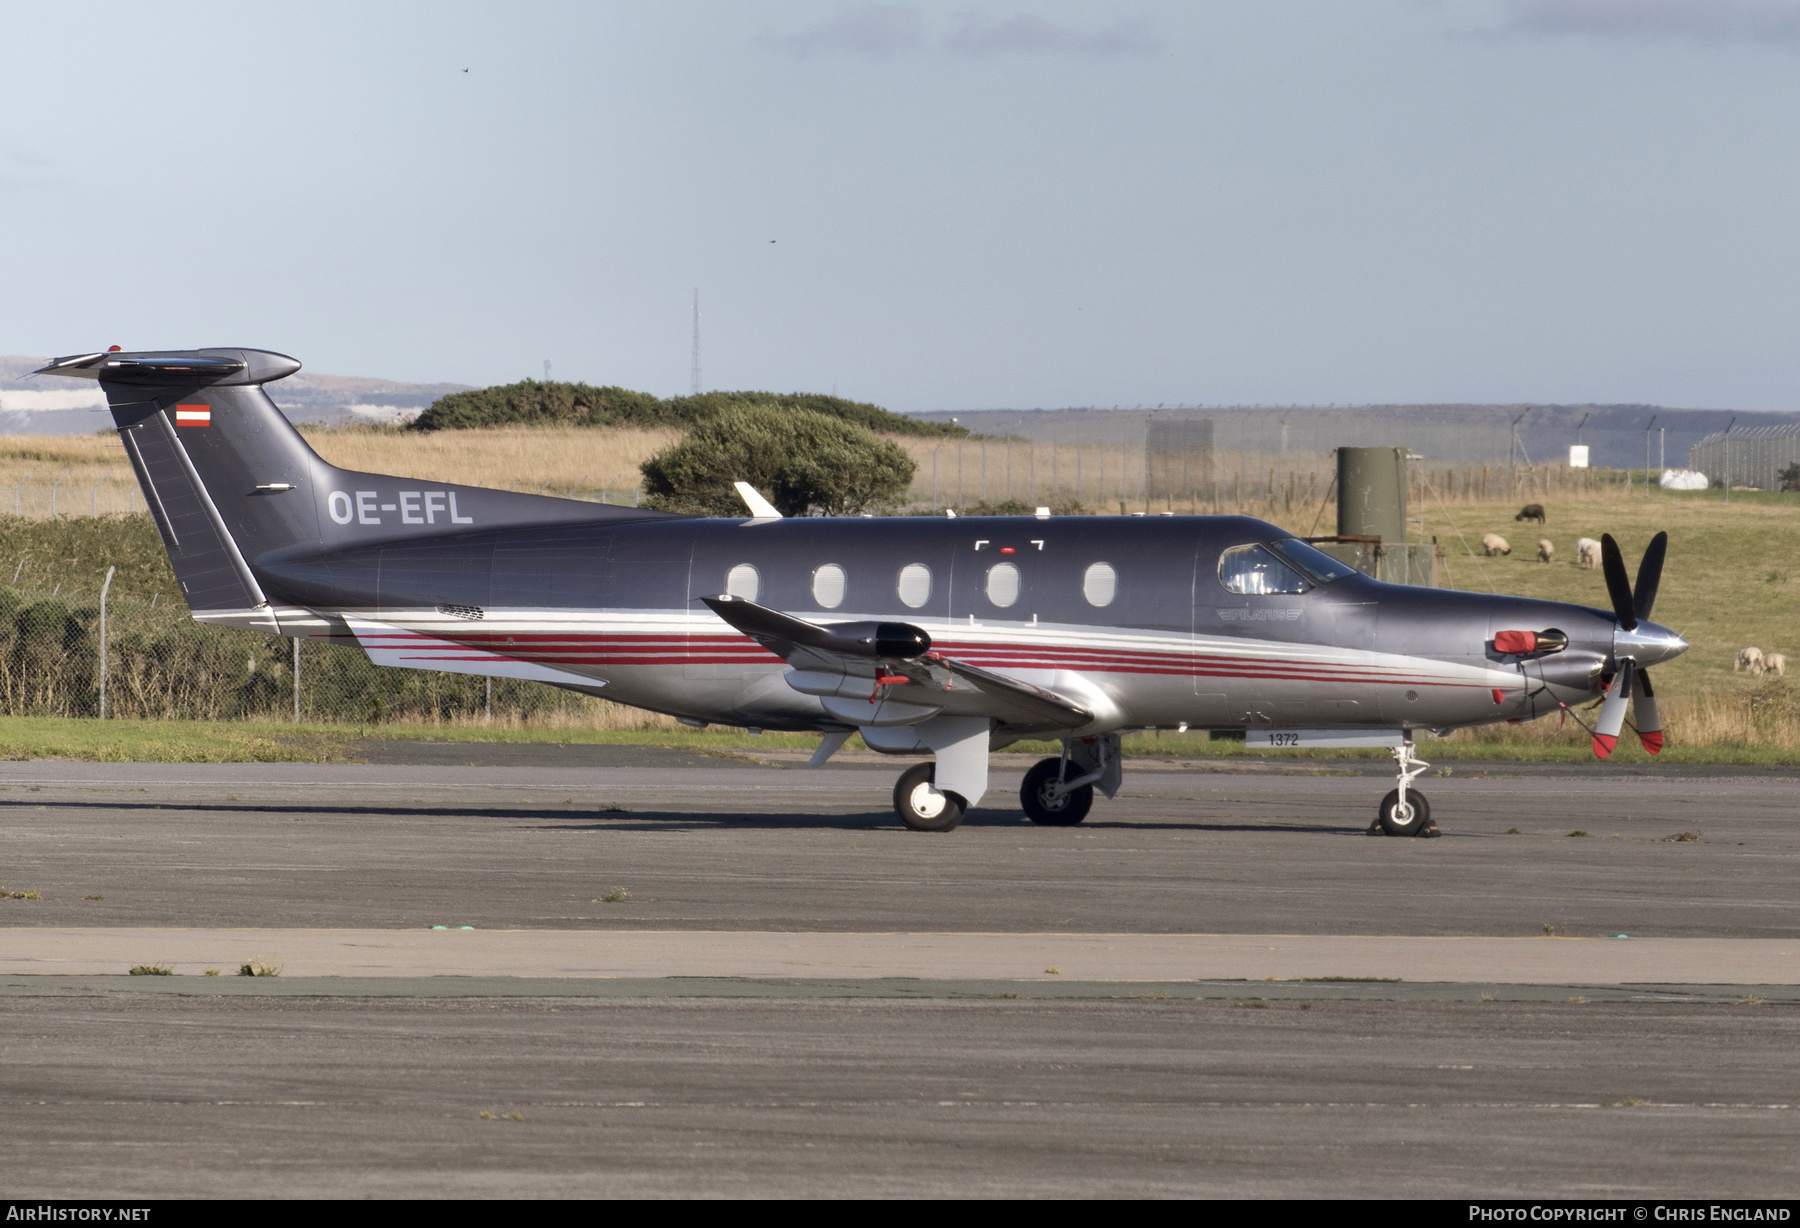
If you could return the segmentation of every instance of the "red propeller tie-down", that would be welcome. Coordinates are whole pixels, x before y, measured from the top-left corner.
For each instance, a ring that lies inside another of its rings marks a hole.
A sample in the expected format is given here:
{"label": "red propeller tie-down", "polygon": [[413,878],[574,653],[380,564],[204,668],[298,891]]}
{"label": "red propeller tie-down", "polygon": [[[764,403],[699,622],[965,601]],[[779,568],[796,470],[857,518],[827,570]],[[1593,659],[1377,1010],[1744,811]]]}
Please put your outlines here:
{"label": "red propeller tie-down", "polygon": [[[1615,748],[1625,717],[1627,703],[1631,703],[1636,731],[1645,750],[1652,755],[1661,752],[1664,742],[1658,711],[1648,671],[1626,652],[1616,652],[1617,669],[1605,695],[1595,728],[1592,750],[1601,759],[1607,758]],[[1635,632],[1649,617],[1656,598],[1667,547],[1667,533],[1659,532],[1648,546],[1639,569],[1635,593],[1628,577],[1619,547],[1610,534],[1602,534],[1601,547],[1603,571],[1613,608],[1622,632]]]}

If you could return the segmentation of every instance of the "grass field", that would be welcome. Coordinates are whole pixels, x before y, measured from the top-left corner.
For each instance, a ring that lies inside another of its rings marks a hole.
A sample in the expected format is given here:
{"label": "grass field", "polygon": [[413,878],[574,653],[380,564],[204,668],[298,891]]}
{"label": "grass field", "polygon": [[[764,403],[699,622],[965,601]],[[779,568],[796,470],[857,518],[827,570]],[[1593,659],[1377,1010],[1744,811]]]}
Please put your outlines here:
{"label": "grass field", "polygon": [[[1750,644],[1800,662],[1800,495],[1757,492],[1666,492],[1642,493],[1569,497],[1548,506],[1548,526],[1514,524],[1515,502],[1426,508],[1426,530],[1447,547],[1448,580],[1455,588],[1530,596],[1610,609],[1602,573],[1574,567],[1575,539],[1610,531],[1619,541],[1634,579],[1642,552],[1656,531],[1669,532],[1669,552],[1654,619],[1683,633],[1692,646],[1684,656],[1654,671],[1659,702],[1672,743],[1697,748],[1757,747],[1790,755],[1800,751],[1800,706],[1789,680],[1732,672],[1737,650]],[[1502,742],[1535,743],[1586,739],[1571,732],[1557,739],[1550,721],[1495,734]],[[1486,532],[1498,532],[1514,546],[1510,557],[1483,557],[1479,542]],[[1534,560],[1539,536],[1554,542],[1556,562],[1546,565]]]}
{"label": "grass field", "polygon": [[[347,763],[365,760],[370,741],[425,741],[455,743],[541,743],[585,745],[654,745],[753,760],[771,751],[809,752],[817,746],[817,735],[766,733],[756,738],[739,728],[583,728],[575,726],[491,728],[476,724],[440,725],[291,724],[267,722],[119,721],[0,717],[0,760],[63,759],[100,762],[284,762]],[[1386,759],[1382,751],[1270,751],[1247,749],[1242,742],[1210,739],[1205,733],[1127,734],[1124,751],[1131,758],[1246,760],[1337,759]],[[1435,765],[1475,761],[1591,761],[1585,735],[1544,742],[1460,735],[1447,741],[1422,741],[1419,753]],[[1659,758],[1668,763],[1779,765],[1796,761],[1794,754],[1759,745],[1694,746],[1675,742]],[[1025,740],[999,753],[1023,758],[1057,754],[1057,744]],[[1643,751],[1622,741],[1615,762],[1645,762]],[[855,736],[844,747],[849,753],[867,749]]]}
{"label": "grass field", "polygon": [[[1726,756],[1749,762],[1800,760],[1800,682],[1733,673],[1736,651],[1749,644],[1800,661],[1800,494],[1645,491],[1599,473],[1597,490],[1548,498],[1549,523],[1544,528],[1512,521],[1522,499],[1426,498],[1423,531],[1446,547],[1440,580],[1450,586],[1607,607],[1603,576],[1574,567],[1576,537],[1614,533],[1633,573],[1648,539],[1660,529],[1670,532],[1670,550],[1655,619],[1683,633],[1694,647],[1684,657],[1654,671],[1670,744],[1665,759]],[[468,431],[413,435],[391,431],[321,431],[308,434],[323,456],[345,466],[532,490],[548,481],[557,493],[613,483],[617,492],[642,459],[674,438],[673,432],[536,429]],[[48,521],[0,505],[0,559],[13,564],[23,586],[92,594],[109,564],[119,567],[114,596],[172,596],[177,587],[148,518],[142,515]],[[202,755],[205,745],[234,748],[231,755],[308,757],[307,746],[339,746],[344,727],[324,726],[295,743],[291,727],[218,726],[203,732],[177,730],[89,734],[25,722],[0,723],[0,754],[121,755]],[[129,476],[115,436],[0,440],[0,482],[34,467],[53,476],[70,469],[74,506],[85,512],[92,483],[112,467],[116,484]],[[1527,726],[1468,732],[1433,747],[1438,756],[1461,754],[1465,743],[1487,755],[1584,756],[1587,738],[1579,729],[1544,720]],[[1332,532],[1330,505],[1313,499],[1299,502],[1226,501],[1220,510],[1264,516],[1299,534]],[[456,732],[457,737],[511,736],[582,740],[581,727]],[[1486,532],[1499,532],[1514,545],[1510,557],[1484,557],[1479,542]],[[610,710],[594,737],[621,737],[636,717]],[[1556,561],[1548,566],[1534,561],[1538,537],[1553,541]],[[642,735],[677,742],[694,734],[646,727]],[[383,736],[444,736],[399,728]],[[1232,753],[1221,742],[1205,753]]]}
{"label": "grass field", "polygon": [[[639,464],[680,437],[676,430],[584,429],[481,429],[413,434],[385,428],[302,429],[310,444],[328,461],[344,468],[409,476],[427,480],[599,499],[610,486],[610,501],[627,503],[640,481]],[[41,437],[21,436],[0,437],[0,516],[16,510],[28,519],[50,517],[53,485],[58,518],[143,512],[144,506],[122,446],[115,432],[94,435]]]}

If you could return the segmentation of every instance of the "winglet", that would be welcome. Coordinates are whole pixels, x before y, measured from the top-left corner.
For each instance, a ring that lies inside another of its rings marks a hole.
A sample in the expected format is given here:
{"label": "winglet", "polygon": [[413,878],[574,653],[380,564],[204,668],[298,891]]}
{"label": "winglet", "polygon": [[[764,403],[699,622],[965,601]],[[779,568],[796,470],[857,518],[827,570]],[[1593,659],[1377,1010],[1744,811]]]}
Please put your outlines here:
{"label": "winglet", "polygon": [[733,484],[754,518],[782,518],[782,514],[770,504],[748,483],[740,480]]}

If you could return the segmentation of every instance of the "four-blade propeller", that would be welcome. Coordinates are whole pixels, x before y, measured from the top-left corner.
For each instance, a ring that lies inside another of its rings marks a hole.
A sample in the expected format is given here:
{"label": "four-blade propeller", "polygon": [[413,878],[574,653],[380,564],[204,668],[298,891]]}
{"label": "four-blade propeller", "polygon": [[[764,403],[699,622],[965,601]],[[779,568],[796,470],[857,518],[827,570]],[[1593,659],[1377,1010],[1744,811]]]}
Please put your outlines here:
{"label": "four-blade propeller", "polygon": [[[1630,655],[1618,655],[1615,674],[1607,690],[1595,728],[1592,750],[1602,760],[1614,750],[1624,721],[1628,701],[1632,706],[1636,731],[1645,750],[1654,756],[1663,748],[1663,737],[1654,692],[1647,669],[1641,668]],[[1611,534],[1601,535],[1602,567],[1612,605],[1621,628],[1627,632],[1635,631],[1640,623],[1649,619],[1657,594],[1667,547],[1667,532],[1660,532],[1652,539],[1639,568],[1635,593],[1627,575],[1620,549]]]}

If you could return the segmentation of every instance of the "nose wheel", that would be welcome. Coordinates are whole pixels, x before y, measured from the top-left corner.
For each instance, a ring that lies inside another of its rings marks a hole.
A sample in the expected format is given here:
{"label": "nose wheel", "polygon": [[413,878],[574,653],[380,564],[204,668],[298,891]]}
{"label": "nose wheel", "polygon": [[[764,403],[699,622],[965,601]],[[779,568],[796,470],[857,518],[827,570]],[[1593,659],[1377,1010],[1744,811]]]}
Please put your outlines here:
{"label": "nose wheel", "polygon": [[1410,787],[1414,779],[1431,765],[1415,757],[1413,742],[1409,739],[1391,751],[1398,765],[1398,787],[1386,795],[1379,806],[1377,818],[1366,834],[1400,837],[1435,837],[1440,834],[1430,815],[1430,805],[1422,793]]}

